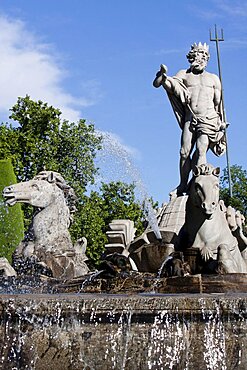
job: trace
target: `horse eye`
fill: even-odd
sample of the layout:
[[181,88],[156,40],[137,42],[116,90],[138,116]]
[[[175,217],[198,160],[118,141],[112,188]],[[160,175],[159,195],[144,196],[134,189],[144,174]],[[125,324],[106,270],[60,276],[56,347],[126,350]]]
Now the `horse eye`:
[[215,188],[218,189],[219,188],[219,184],[217,184],[219,183],[215,184]]
[[33,184],[32,187],[34,190],[39,190],[39,188],[37,184]]

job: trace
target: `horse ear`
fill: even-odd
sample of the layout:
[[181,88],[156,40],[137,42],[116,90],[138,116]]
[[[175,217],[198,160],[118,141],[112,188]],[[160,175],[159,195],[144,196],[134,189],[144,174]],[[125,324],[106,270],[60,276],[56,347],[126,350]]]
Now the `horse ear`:
[[212,174],[215,176],[219,177],[220,173],[220,167],[216,167],[218,168],[213,169]]
[[193,170],[193,174],[195,177],[199,176],[201,171],[200,170],[199,166],[195,166],[195,168]]
[[47,180],[49,183],[53,183],[55,180],[54,173],[51,171],[48,176],[47,179]]

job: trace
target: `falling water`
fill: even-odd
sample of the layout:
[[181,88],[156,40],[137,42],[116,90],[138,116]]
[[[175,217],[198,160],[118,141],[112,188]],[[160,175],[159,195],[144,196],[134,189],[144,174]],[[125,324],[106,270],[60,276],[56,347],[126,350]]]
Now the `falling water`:
[[226,342],[224,326],[221,317],[220,307],[216,302],[214,310],[207,308],[207,303],[204,299],[200,299],[200,303],[202,308],[202,315],[205,322],[204,331],[204,336],[203,340],[205,348],[204,356],[204,360],[206,365],[206,369],[211,370],[209,369],[222,370],[227,370],[226,361],[226,351],[225,344]]
[[159,229],[155,212],[153,208],[149,199],[148,193],[144,184],[142,180],[139,172],[133,162],[131,153],[125,146],[121,144],[119,140],[115,136],[110,133],[104,132],[99,132],[97,133],[103,137],[102,148],[97,159],[99,167],[107,167],[104,171],[108,177],[112,177],[116,179],[116,172],[117,174],[117,180],[124,181],[127,177],[127,181],[131,180],[135,184],[137,196],[139,199],[140,204],[143,204],[147,219],[150,227],[154,232],[157,239],[162,239]]
[[3,339],[0,346],[0,368],[9,369],[45,369],[52,363],[54,368],[93,369],[115,369],[128,370],[132,369],[155,370],[193,370],[197,369],[214,370],[234,369],[245,370],[247,365],[246,350],[246,299],[232,298],[160,297],[133,297],[80,295],[50,296],[52,295],[27,296],[4,297],[0,301],[0,334]]

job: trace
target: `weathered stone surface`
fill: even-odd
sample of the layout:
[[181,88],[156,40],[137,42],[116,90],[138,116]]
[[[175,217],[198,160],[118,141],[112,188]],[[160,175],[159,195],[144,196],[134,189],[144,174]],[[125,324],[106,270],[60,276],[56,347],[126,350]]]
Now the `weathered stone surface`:
[[247,303],[247,294],[231,295],[216,295],[212,296],[203,294],[185,295],[137,295],[131,296],[76,294],[77,295],[16,295],[0,296],[0,336],[6,340],[0,342],[1,350],[0,366],[6,370],[32,368],[43,370],[50,368],[59,369],[100,369],[104,370],[115,369],[163,369],[183,370],[187,368],[192,370],[205,369],[232,369],[245,370],[247,365],[246,349],[247,341],[246,315]]
[[168,244],[161,242],[154,243],[145,244],[130,253],[130,257],[135,263],[137,267],[139,272],[146,272],[157,273],[162,263],[166,257],[174,251],[174,247],[172,244]]
[[35,213],[28,233],[26,233],[24,240],[17,248],[13,256],[13,265],[17,273],[28,274],[46,274],[51,275],[56,278],[71,278],[78,276],[85,275],[89,270],[85,262],[86,258],[85,252],[86,246],[86,239],[82,238],[73,246],[68,229],[72,219],[72,214],[75,210],[75,195],[73,189],[68,185],[60,174],[52,171],[44,171],[35,176],[32,180],[10,186],[5,188],[3,194],[6,199],[6,203],[11,206],[18,202],[25,202],[37,208],[38,212]]
[[247,293],[247,274],[241,274],[231,273],[233,274],[217,275],[202,275],[202,292],[205,293],[218,293],[222,292],[227,293]]
[[162,293],[166,294],[197,293],[247,293],[247,274],[204,275],[193,275],[178,277],[157,278],[156,274],[146,273],[140,273],[134,272],[130,274],[119,274],[117,277],[109,279],[97,277],[97,274],[90,274],[84,277],[80,277],[68,280],[39,277],[2,277],[0,280],[0,294],[15,294],[22,293],[28,294],[32,293],[36,294],[45,293],[96,293],[121,294],[127,294],[132,295],[138,293]]
[[130,220],[124,219],[116,219],[118,220],[113,220],[109,225],[110,230],[106,232],[106,233],[108,240],[108,244],[105,245],[107,252],[111,253],[115,252],[120,253],[127,255],[129,254],[128,249],[128,248],[130,244],[133,240],[135,235],[136,229],[134,226],[134,222]]
[[[150,265],[153,264],[158,267],[152,267],[151,266],[152,270],[145,270],[146,261],[144,263],[142,267],[142,265],[140,257],[135,257],[140,259],[137,266],[139,271],[148,271],[153,272],[158,270],[163,260],[164,246],[169,245],[175,245],[177,240],[178,235],[185,221],[185,210],[186,206],[187,196],[175,198],[167,204],[163,204],[157,215],[157,224],[162,238],[162,242],[157,240],[154,232],[149,228],[146,229],[142,235],[134,239],[131,243],[128,249],[131,254],[139,255],[142,248],[144,255],[148,256],[148,258]],[[145,260],[147,258],[144,256]]]
[[206,154],[209,148],[217,155],[222,155],[226,149],[226,140],[224,136],[224,130],[226,126],[226,122],[224,122],[224,112],[222,112],[221,99],[221,83],[218,77],[214,74],[205,71],[209,57],[209,50],[208,45],[200,43],[192,45],[187,57],[190,64],[190,68],[181,70],[173,77],[167,76],[167,67],[162,63],[153,83],[154,87],[158,88],[161,86],[166,90],[177,120],[182,131],[181,139],[180,162],[180,182],[177,188],[169,194],[173,198],[187,192],[187,190],[190,169],[194,170],[194,166],[207,163]]
[[[186,204],[188,196],[185,195],[171,200],[170,202],[163,207],[159,214],[158,218],[158,222],[159,228],[163,234],[162,237],[163,240],[169,231],[175,234],[176,235],[178,235],[180,231],[182,226],[184,225],[185,219]],[[170,238],[170,240],[166,240],[164,241],[168,243],[172,241]]]
[[139,237],[134,240],[129,247],[130,256],[134,261],[139,271],[157,273],[165,259],[175,251],[182,251],[184,255],[184,260],[189,264],[192,274],[196,274],[200,273],[204,274],[215,273],[221,274],[234,273],[247,273],[247,239],[243,232],[243,219],[242,215],[231,207],[225,207],[223,201],[219,200],[219,169],[209,164],[203,164],[195,168],[190,185],[188,195],[185,195],[173,198],[169,203],[162,208],[158,214],[157,220],[162,239],[159,241],[155,238],[154,233],[149,228]]
[[[226,216],[226,208],[223,202],[219,200],[219,168],[215,168],[209,164],[202,164],[195,169],[190,186],[189,196],[186,205],[186,216],[184,225],[180,232],[180,237],[177,248],[181,250],[191,249],[199,249],[202,259],[204,267],[212,261],[217,261],[217,265],[213,272],[226,273],[247,273],[247,262],[241,253],[238,241],[233,235]],[[242,254],[245,249],[241,246]]]

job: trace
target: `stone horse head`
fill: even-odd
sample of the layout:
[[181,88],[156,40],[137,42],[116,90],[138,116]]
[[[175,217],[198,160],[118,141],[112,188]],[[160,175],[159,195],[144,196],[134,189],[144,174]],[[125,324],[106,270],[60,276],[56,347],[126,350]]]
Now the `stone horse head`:
[[3,192],[3,196],[5,197],[7,205],[12,206],[17,202],[26,203],[38,208],[42,210],[46,208],[59,203],[59,207],[67,208],[67,214],[69,215],[69,219],[71,213],[75,212],[76,209],[74,204],[75,204],[76,197],[72,188],[68,185],[66,183],[62,176],[58,173],[53,171],[42,171],[36,176],[31,180],[25,182],[21,182],[4,188]]
[[76,210],[75,205],[76,197],[73,190],[65,181],[59,173],[51,171],[42,171],[31,180],[6,187],[3,192],[7,204],[11,206],[18,202],[27,203],[37,208],[32,220],[29,231],[26,233],[24,241],[18,246],[13,256],[14,265],[18,273],[30,273],[40,271],[40,265],[55,277],[59,278],[63,277],[70,278],[88,273],[88,269],[85,263],[86,256],[82,248],[78,245],[74,247],[68,230],[71,220],[71,216]]
[[195,166],[193,173],[193,177],[192,181],[189,195],[192,202],[196,207],[200,208],[204,215],[208,218],[212,218],[216,210],[219,203],[219,175],[220,171],[219,167],[215,168],[209,164],[203,164],[199,166]]
[[6,204],[11,206],[18,202],[30,204],[36,208],[29,231],[24,237],[29,239],[29,235],[33,235],[33,239],[35,240],[36,246],[41,245],[58,245],[61,238],[65,238],[71,246],[70,236],[68,229],[72,220],[72,213],[76,210],[75,205],[76,197],[73,190],[65,181],[59,173],[51,171],[44,171],[41,172],[31,180],[9,186],[4,189],[3,194],[6,200]]
[[[211,268],[216,272],[217,264],[212,266],[212,261],[217,261],[219,266],[224,266],[224,271],[228,273],[247,272],[246,262],[240,252],[238,241],[232,233],[227,220],[227,211],[223,201],[219,200],[219,168],[215,168],[209,164],[202,164],[194,169],[193,177],[186,206],[186,218],[182,235],[184,238],[183,242],[186,248],[198,249],[204,262],[204,268],[208,269],[211,262]],[[208,272],[212,272],[209,268]]]

